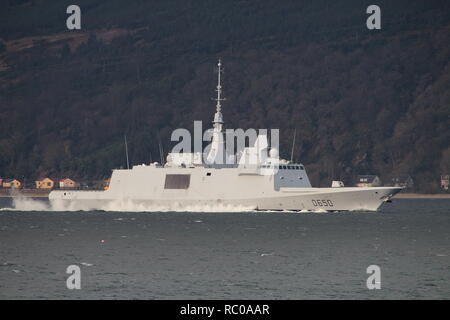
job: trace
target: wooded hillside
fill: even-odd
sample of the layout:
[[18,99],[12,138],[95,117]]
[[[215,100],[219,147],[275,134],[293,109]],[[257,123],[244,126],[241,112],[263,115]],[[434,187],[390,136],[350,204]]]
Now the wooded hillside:
[[289,159],[293,132],[297,128],[296,159],[304,163],[315,185],[329,186],[332,179],[341,179],[348,183],[358,174],[378,174],[385,183],[394,175],[412,175],[417,191],[432,192],[439,190],[439,175],[450,172],[450,1],[376,1],[382,11],[382,30],[367,30],[366,23],[368,1],[206,1],[76,0],[82,11],[82,30],[72,31],[66,29],[66,7],[74,1],[33,0],[8,0],[0,11],[0,177],[70,176],[76,178],[100,178],[109,176],[111,169],[126,165],[123,138],[127,134],[131,161],[135,164],[159,160],[157,132],[167,152],[170,148],[170,133],[177,128],[192,128],[194,119],[210,124],[214,113],[215,63],[221,57],[225,68],[223,88],[227,100],[223,106],[225,125],[230,128],[281,128],[281,156]]

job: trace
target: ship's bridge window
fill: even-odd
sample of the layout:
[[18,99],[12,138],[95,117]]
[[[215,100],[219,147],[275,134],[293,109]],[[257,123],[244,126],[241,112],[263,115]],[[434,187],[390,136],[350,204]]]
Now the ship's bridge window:
[[187,189],[189,188],[190,180],[190,175],[188,174],[167,174],[165,180],[164,190],[165,189]]

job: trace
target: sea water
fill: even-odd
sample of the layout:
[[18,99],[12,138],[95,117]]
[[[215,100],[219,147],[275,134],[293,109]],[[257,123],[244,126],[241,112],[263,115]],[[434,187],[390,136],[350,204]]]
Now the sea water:
[[[233,211],[223,212],[227,208],[207,208],[201,212],[140,212],[138,207],[132,212],[116,211],[56,211],[47,201],[24,199],[15,202],[5,197],[0,202],[0,299],[359,299],[450,299],[450,199],[399,199],[384,205],[379,212],[310,213]],[[80,267],[81,290],[69,290],[65,284],[69,275],[65,272],[70,264]],[[373,265],[380,267],[380,289],[369,290],[367,286],[367,268]]]

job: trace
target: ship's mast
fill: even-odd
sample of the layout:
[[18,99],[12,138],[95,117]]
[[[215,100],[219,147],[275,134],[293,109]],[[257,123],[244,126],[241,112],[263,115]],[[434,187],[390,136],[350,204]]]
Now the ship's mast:
[[221,101],[224,101],[225,99],[221,97],[222,91],[221,82],[222,64],[220,58],[217,65],[218,67],[218,81],[216,89],[217,94],[217,98],[213,100],[217,101],[216,107],[216,111],[214,116],[213,125],[213,132],[211,144],[211,149],[210,149],[206,158],[206,162],[209,164],[222,165],[225,163],[225,152],[223,134],[223,117],[221,111]]
[[221,111],[221,101],[223,101],[226,99],[222,98],[221,99],[222,90],[221,83],[221,79],[222,67],[221,61],[219,58],[218,65],[218,83],[216,88],[217,94],[217,98],[214,100],[217,101],[216,107],[216,111],[213,122],[215,131],[222,131],[223,123],[223,117]]

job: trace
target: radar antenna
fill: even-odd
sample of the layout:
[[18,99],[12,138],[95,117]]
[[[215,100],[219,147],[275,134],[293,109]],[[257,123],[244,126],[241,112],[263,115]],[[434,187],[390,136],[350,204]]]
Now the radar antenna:
[[127,169],[129,169],[130,168],[129,163],[128,147],[127,144],[127,138],[126,134],[124,135],[125,145],[126,157],[127,165]]
[[223,72],[221,60],[220,58],[217,65],[218,67],[218,83],[216,88],[217,94],[217,98],[213,100],[217,101],[216,108],[216,112],[215,114],[213,124],[214,122],[214,128],[218,130],[218,131],[222,131],[223,119],[221,111],[221,101],[225,101],[226,99],[221,97],[222,92],[221,79],[221,73]]

